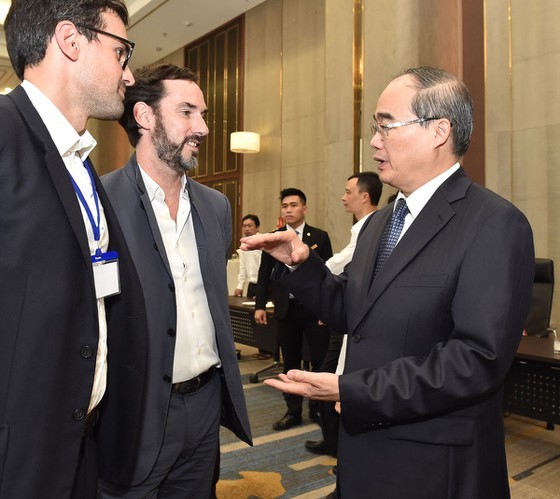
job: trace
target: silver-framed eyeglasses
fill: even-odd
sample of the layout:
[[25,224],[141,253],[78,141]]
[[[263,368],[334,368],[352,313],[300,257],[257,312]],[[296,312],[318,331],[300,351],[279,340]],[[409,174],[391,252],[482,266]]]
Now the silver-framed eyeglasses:
[[398,128],[415,124],[423,123],[429,121],[435,120],[440,118],[434,117],[427,117],[425,118],[417,118],[412,120],[397,122],[386,124],[382,124],[375,121],[371,123],[371,130],[373,135],[379,132],[382,137],[388,137],[390,129]]
[[124,45],[124,49],[120,48],[117,54],[119,57],[119,62],[123,70],[125,70],[134,50],[135,43],[131,41],[119,36],[109,32],[104,31],[100,29],[79,23],[75,25],[93,32],[107,36],[119,41]]

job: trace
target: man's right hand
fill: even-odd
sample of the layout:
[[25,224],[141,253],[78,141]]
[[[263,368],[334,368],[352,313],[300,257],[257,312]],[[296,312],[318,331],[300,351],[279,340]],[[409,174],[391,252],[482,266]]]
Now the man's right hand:
[[241,297],[242,295],[243,290],[238,288],[234,290],[234,296],[236,296]]
[[247,237],[241,239],[241,244],[240,248],[245,251],[259,249],[267,252],[274,258],[280,262],[291,266],[303,263],[309,258],[309,247],[301,241],[295,231],[291,230],[284,231],[277,231],[273,233],[259,234]]
[[267,315],[266,310],[264,310],[256,309],[254,315],[255,321],[258,325],[259,324],[267,325]]

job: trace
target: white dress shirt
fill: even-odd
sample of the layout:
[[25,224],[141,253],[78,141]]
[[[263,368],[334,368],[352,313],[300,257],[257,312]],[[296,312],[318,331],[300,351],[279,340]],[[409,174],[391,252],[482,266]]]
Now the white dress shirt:
[[431,198],[435,192],[448,178],[460,168],[460,163],[456,163],[445,171],[416,190],[406,197],[399,191],[393,207],[393,209],[396,207],[398,199],[405,199],[408,207],[409,213],[406,215],[403,228],[399,237],[398,243],[421,211]]
[[236,289],[240,289],[243,290],[246,283],[251,283],[256,284],[258,280],[258,275],[261,259],[262,250],[243,251],[238,249],[237,251],[239,263],[238,283]]
[[[89,174],[83,163],[96,145],[96,141],[87,130],[80,136],[56,106],[31,82],[24,80],[21,84],[45,125],[68,171],[80,189],[94,217],[97,211],[95,204],[93,188]],[[107,330],[104,299],[100,298],[97,303],[99,322],[99,337],[93,386],[88,411],[96,407],[102,398],[106,388],[107,366]],[[78,201],[83,217],[91,255],[95,254],[96,250],[101,249],[103,253],[108,250],[109,236],[106,220],[101,202],[99,202],[100,218],[100,242],[95,241],[91,224],[86,212],[79,199]]]
[[369,217],[372,215],[373,211],[372,212],[363,217],[351,227],[351,237],[347,246],[339,252],[335,254],[325,262],[325,264],[333,274],[337,275],[343,272],[345,267],[352,259],[360,230]]
[[176,335],[173,369],[173,383],[189,380],[220,364],[213,322],[209,308],[201,272],[195,233],[191,215],[191,206],[186,185],[186,176],[182,176],[182,186],[176,220],[172,219],[165,201],[165,191],[139,166],[163,241],[174,282],[177,314]]

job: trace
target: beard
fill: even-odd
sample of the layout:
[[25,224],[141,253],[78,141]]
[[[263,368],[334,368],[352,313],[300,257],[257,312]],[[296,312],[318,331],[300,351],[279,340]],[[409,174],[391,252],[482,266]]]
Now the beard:
[[197,158],[193,155],[187,159],[182,152],[186,144],[191,140],[200,142],[200,137],[190,136],[179,143],[175,143],[170,140],[159,116],[152,135],[152,141],[158,157],[161,161],[165,163],[174,171],[180,173],[184,173],[195,168],[198,164]]

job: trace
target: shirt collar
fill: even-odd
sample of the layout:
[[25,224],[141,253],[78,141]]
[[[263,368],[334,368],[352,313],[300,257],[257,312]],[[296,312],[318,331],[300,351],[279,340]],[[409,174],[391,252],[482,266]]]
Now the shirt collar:
[[376,210],[373,210],[373,211],[366,215],[361,219],[354,224],[351,228],[351,232],[354,233],[359,233],[359,232],[364,224],[367,220]]
[[[165,194],[163,190],[149,175],[142,167],[138,164],[144,183],[148,197],[151,203],[157,197],[164,201],[165,199]],[[186,176],[184,173],[181,177],[181,191],[184,198],[188,199],[188,192],[186,188]]]
[[287,223],[287,228],[296,231],[301,235],[303,234],[305,227],[305,222],[303,222],[300,226],[296,227],[293,227],[288,224]]
[[63,158],[71,155],[77,152],[83,162],[96,145],[96,141],[87,129],[81,136],[74,128],[62,113],[43,92],[28,80],[24,80],[21,84],[45,125],[59,153]]
[[393,207],[396,207],[397,201],[402,198],[406,200],[409,212],[413,219],[415,219],[434,194],[437,189],[454,173],[460,168],[460,164],[457,162],[442,173],[417,189],[406,198],[400,191],[398,194]]

